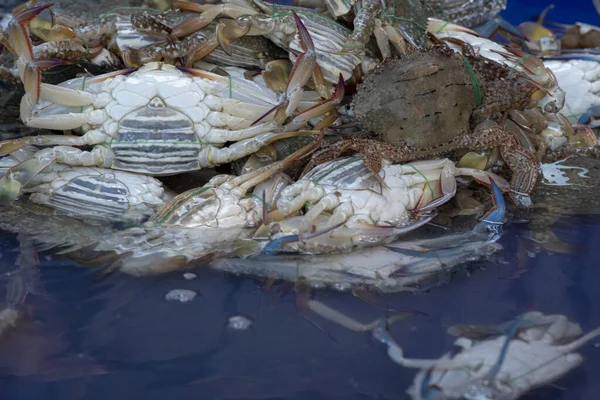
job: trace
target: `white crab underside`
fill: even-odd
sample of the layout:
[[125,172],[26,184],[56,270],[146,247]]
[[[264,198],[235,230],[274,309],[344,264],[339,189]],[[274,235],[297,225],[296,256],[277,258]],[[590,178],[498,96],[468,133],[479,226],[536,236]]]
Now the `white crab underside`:
[[[567,61],[549,60],[544,62],[545,66],[552,70],[556,77],[560,87],[566,92],[564,108],[560,112],[567,117],[571,123],[576,123],[581,115],[588,111],[591,108],[600,105],[600,62],[588,60],[573,60]],[[600,120],[591,119],[590,127],[596,127],[600,126]]]
[[[31,126],[59,129],[74,129],[80,127],[86,135],[73,145],[89,145],[106,144],[114,154],[114,163],[111,167],[145,173],[167,174],[196,169],[201,165],[211,165],[210,154],[200,153],[210,145],[221,148],[226,142],[244,140],[269,131],[270,125],[250,128],[253,122],[278,103],[277,95],[259,81],[251,81],[244,78],[244,70],[237,68],[227,68],[229,78],[206,72],[210,79],[191,75],[172,66],[156,63],[151,63],[130,74],[111,77],[79,78],[65,82],[59,86],[84,91],[93,95],[94,100],[92,105],[81,107],[68,107],[41,100],[32,110]],[[273,118],[270,114],[262,122],[268,122]]]

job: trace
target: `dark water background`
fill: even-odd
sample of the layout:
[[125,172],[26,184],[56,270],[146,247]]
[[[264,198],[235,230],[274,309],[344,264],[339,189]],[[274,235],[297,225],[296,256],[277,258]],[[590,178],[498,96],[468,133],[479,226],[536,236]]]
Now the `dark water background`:
[[[388,358],[383,347],[366,334],[353,333],[314,316],[310,317],[323,331],[296,312],[293,293],[282,297],[277,287],[261,295],[261,289],[250,279],[197,268],[198,279],[185,281],[180,273],[141,279],[115,274],[97,283],[97,272],[69,263],[48,260],[40,259],[41,280],[50,298],[28,297],[26,310],[29,314],[24,323],[0,342],[0,399],[15,400],[235,399],[402,399],[416,371],[400,368]],[[516,279],[503,279],[515,275],[518,238],[526,227],[519,225],[507,225],[501,242],[506,249],[491,261],[478,262],[479,269],[469,276],[459,275],[449,284],[419,295],[403,294],[385,296],[387,302],[424,311],[428,316],[414,316],[392,328],[393,335],[409,357],[437,357],[450,348],[453,339],[445,334],[446,327],[459,323],[496,324],[530,309],[565,315],[588,331],[600,325],[600,270],[600,217],[561,218],[553,227],[563,241],[584,246],[577,254],[553,255],[543,252],[528,260],[526,272]],[[561,388],[549,387],[533,392],[527,399],[574,399],[595,400],[600,398],[600,349],[591,342],[580,351],[585,357],[584,365],[556,383]],[[347,293],[318,291],[316,298],[365,322],[383,316],[385,312]],[[600,23],[591,1],[554,1],[557,7],[550,15],[557,21]],[[537,14],[547,3],[542,1],[510,2],[506,15],[513,23]],[[164,294],[175,288],[192,289],[198,293],[196,300],[186,304],[164,301]],[[14,265],[16,240],[8,235],[0,237],[3,265]],[[230,331],[225,326],[228,317],[240,314],[255,319],[249,331]]]

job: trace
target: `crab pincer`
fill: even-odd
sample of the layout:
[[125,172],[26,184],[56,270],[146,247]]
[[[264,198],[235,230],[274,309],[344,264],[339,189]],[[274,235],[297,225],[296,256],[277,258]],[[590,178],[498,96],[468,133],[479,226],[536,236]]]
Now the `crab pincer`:
[[15,14],[8,26],[7,31],[9,38],[10,48],[12,52],[23,58],[24,62],[29,62],[33,60],[33,49],[31,41],[29,37],[29,30],[27,24],[43,11],[54,4],[45,4],[43,5],[37,6],[25,9]]

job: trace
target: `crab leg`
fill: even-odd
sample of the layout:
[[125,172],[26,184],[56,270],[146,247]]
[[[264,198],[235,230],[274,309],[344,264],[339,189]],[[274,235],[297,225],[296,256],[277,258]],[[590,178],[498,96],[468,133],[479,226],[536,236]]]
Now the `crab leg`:
[[482,150],[496,147],[500,147],[501,154],[513,173],[511,181],[511,197],[516,204],[527,206],[530,204],[529,195],[532,192],[538,177],[538,162],[535,155],[519,145],[518,141],[512,133],[507,132],[496,126],[494,127],[476,128],[474,132],[463,136],[460,147],[469,148],[473,150]]
[[303,88],[311,77],[315,68],[317,61],[316,53],[313,41],[308,31],[294,10],[292,11],[297,27],[300,44],[303,51],[298,57],[290,75],[287,87],[287,99],[290,101],[286,110],[286,115],[291,115],[293,111],[297,108]]
[[[32,42],[29,36],[29,30],[25,24],[45,9],[51,6],[51,4],[27,9],[15,16],[16,22],[11,23],[8,30],[10,35],[9,40],[12,48],[19,57],[18,65],[20,78],[23,82],[27,96],[21,101],[21,113],[23,121],[31,127],[40,127],[35,125],[36,118],[31,118],[31,109],[41,99],[65,106],[86,106],[94,103],[95,99],[93,94],[64,87],[41,83],[41,71],[60,65],[68,64],[68,62],[57,60],[33,60]],[[43,126],[53,129],[72,129],[80,126],[87,122],[82,116],[75,117],[76,113],[68,116],[53,116],[53,119],[60,121],[63,117],[68,120],[67,127],[61,128],[59,123],[56,127]],[[93,78],[89,83],[95,83],[114,76],[131,72],[131,70],[127,69],[106,74]]]
[[219,148],[212,146],[208,146],[202,149],[199,155],[199,163],[202,168],[213,167],[219,165],[225,164],[252,154],[256,152],[265,146],[278,140],[295,136],[309,134],[313,135],[320,133],[316,131],[301,131],[297,132],[285,132],[275,133],[269,132],[247,139],[234,143],[227,147]]
[[[0,142],[0,155],[7,155],[27,145],[46,146],[79,146],[100,144],[106,141],[110,140],[110,136],[98,130],[90,130],[82,136],[68,135],[42,135],[25,137],[17,139]],[[46,124],[43,127],[52,129],[58,125]],[[85,114],[75,114],[73,120],[76,121],[78,117],[85,116]],[[48,123],[53,120],[48,119]],[[84,123],[90,121],[88,119]],[[65,120],[59,123],[64,123]]]
[[354,53],[354,54],[363,52],[366,45],[370,39],[375,29],[376,25],[375,20],[382,10],[380,2],[371,0],[366,2],[369,4],[364,4],[357,13],[353,21],[354,29],[353,33],[345,42],[340,53]]
[[304,147],[282,160],[258,169],[254,171],[235,178],[224,184],[228,187],[239,187],[244,193],[248,190],[272,176],[287,169],[293,165],[316,148],[321,142],[323,135],[320,134],[315,141]]
[[15,14],[7,29],[7,32],[12,50],[21,58],[23,63],[27,63],[33,61],[33,47],[29,35],[29,30],[27,27],[27,23],[33,19],[43,11],[53,5],[51,3],[39,6],[25,9]]

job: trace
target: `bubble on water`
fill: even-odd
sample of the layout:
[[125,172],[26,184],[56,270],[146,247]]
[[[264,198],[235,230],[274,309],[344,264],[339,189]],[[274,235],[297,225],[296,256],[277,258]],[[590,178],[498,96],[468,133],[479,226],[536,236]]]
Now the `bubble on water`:
[[194,291],[186,289],[174,289],[170,291],[165,295],[165,300],[170,301],[178,301],[183,303],[191,301],[198,295]]
[[232,329],[239,330],[245,330],[249,329],[253,322],[249,318],[242,316],[237,315],[239,316],[233,316],[228,319],[228,327]]
[[188,280],[192,280],[198,277],[197,276],[195,273],[188,272],[183,274],[184,279]]

